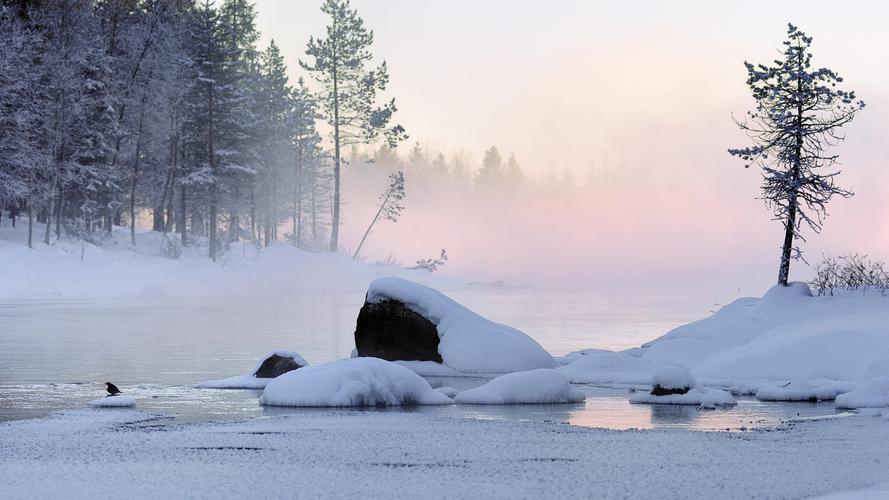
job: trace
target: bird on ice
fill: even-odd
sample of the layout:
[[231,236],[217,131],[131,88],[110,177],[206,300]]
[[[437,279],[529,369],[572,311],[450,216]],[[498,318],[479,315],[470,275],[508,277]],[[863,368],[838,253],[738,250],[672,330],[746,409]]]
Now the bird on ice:
[[121,391],[114,384],[110,382],[106,382],[105,384],[108,392],[110,396],[114,396],[121,393]]

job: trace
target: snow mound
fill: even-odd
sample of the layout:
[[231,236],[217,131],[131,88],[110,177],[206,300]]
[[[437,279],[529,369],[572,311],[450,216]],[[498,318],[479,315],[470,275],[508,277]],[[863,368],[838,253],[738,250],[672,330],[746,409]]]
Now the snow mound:
[[652,386],[658,386],[663,389],[671,390],[684,389],[691,389],[698,385],[697,381],[688,371],[678,367],[673,366],[669,366],[658,369],[652,377],[651,382]]
[[538,404],[571,403],[585,400],[584,393],[573,387],[565,376],[552,369],[537,369],[529,371],[517,372],[500,376],[479,387],[461,392],[456,396],[457,403],[466,404]]
[[434,289],[403,279],[402,278],[377,278],[369,286],[366,299],[370,304],[388,299],[396,300],[436,325],[439,338],[438,351],[445,365],[459,372],[468,373],[505,373],[530,370],[537,368],[554,368],[557,364],[550,354],[528,335],[514,328],[494,322],[482,317]]
[[286,373],[270,381],[266,386],[260,400],[260,404],[272,406],[322,407],[383,406],[448,404],[453,402],[449,397],[434,389],[422,378],[403,366],[376,358],[352,358],[315,366],[310,366]]
[[643,359],[625,354],[605,351],[599,351],[589,353],[572,362],[567,365],[557,368],[558,372],[567,377],[571,383],[601,384],[608,385],[643,385],[648,384],[653,374],[660,366],[659,364]]
[[290,359],[298,365],[302,367],[308,366],[308,362],[296,351],[284,350],[276,350],[270,352],[258,361],[250,375],[235,376],[217,380],[212,380],[203,382],[196,385],[197,388],[212,389],[263,389],[272,378],[268,378],[258,377],[257,375],[264,363],[273,356]]
[[135,399],[129,396],[119,394],[115,396],[111,396],[88,402],[89,406],[104,408],[118,408],[127,407],[129,408],[137,406]]
[[673,394],[660,396],[656,396],[644,391],[638,391],[630,394],[629,401],[633,403],[659,404],[680,405],[698,405],[705,408],[714,408],[718,406],[731,406],[737,404],[735,398],[728,392],[719,389],[711,388],[694,388],[683,394]]
[[836,397],[836,404],[837,408],[845,408],[849,409],[864,408],[874,408],[889,407],[889,377],[881,377],[872,380],[859,388]]
[[672,364],[689,369],[693,375],[706,385],[741,386],[762,388],[786,383],[790,380],[827,380],[843,382],[860,382],[883,376],[889,376],[889,338],[886,328],[889,323],[889,298],[876,293],[845,292],[832,297],[813,297],[808,287],[800,282],[773,287],[761,299],[749,298],[739,299],[727,305],[708,318],[681,326],[653,341],[643,345],[642,359],[661,365]]
[[785,384],[777,385],[769,385],[762,388],[756,392],[756,398],[763,401],[813,401],[832,400],[836,398],[839,393],[839,389],[835,384],[823,385],[814,384],[806,380],[795,380]]

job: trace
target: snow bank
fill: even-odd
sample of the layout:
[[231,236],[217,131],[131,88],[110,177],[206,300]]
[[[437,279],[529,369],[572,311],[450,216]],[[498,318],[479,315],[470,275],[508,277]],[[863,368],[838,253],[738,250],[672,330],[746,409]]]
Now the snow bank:
[[760,299],[748,298],[736,300],[708,318],[682,326],[643,346],[640,359],[656,364],[682,366],[707,385],[765,386],[795,380],[863,381],[879,376],[889,376],[889,298],[876,293],[851,292],[831,297],[813,297],[808,287],[801,283],[794,283],[787,287],[775,286]]
[[861,408],[872,408],[889,407],[889,377],[880,377],[865,384],[861,387],[836,397],[836,404],[837,408],[846,408],[850,409]]
[[260,404],[272,406],[327,407],[420,405],[449,404],[452,400],[440,392],[435,390],[422,378],[403,366],[376,358],[352,358],[315,366],[310,366],[283,374],[268,383],[260,399]]
[[633,403],[659,404],[680,405],[698,405],[705,408],[714,408],[718,406],[729,406],[737,404],[735,398],[728,392],[719,389],[711,388],[694,388],[683,394],[673,394],[660,396],[656,396],[644,391],[637,391],[630,394],[629,401]]
[[436,325],[439,338],[438,351],[445,365],[459,372],[468,373],[504,373],[522,371],[538,368],[554,368],[557,364],[551,355],[529,336],[514,328],[485,319],[436,290],[399,278],[380,278],[373,281],[368,289],[366,301],[373,303],[388,299],[398,301]]
[[653,374],[661,366],[656,363],[625,354],[605,351],[589,352],[567,365],[557,368],[558,372],[567,377],[571,383],[582,383],[608,385],[643,385],[648,384]]
[[[423,271],[356,262],[346,254],[302,251],[282,241],[261,249],[249,244],[235,244],[215,262],[207,258],[206,242],[199,241],[183,249],[178,259],[166,258],[163,253],[165,234],[137,229],[135,247],[130,244],[129,228],[115,227],[107,242],[100,247],[74,240],[54,241],[48,246],[36,241],[33,250],[27,247],[27,222],[10,228],[5,210],[0,226],[0,299],[59,298],[140,298],[161,299],[169,297],[269,296],[291,293],[346,293],[363,290],[376,278],[382,276],[399,276],[443,289],[461,288],[463,283]],[[35,239],[39,241],[45,225],[34,223]],[[174,241],[177,235],[169,235]]]
[[815,401],[834,400],[841,391],[841,387],[835,383],[820,384],[816,384],[806,380],[795,380],[784,384],[772,385],[766,386],[758,390],[755,394],[757,399],[765,401]]
[[551,369],[536,369],[530,371],[511,373],[495,378],[483,386],[461,392],[456,397],[457,403],[466,404],[537,404],[570,403],[582,401],[586,398],[584,393],[571,386],[567,378],[556,371]]
[[131,408],[136,406],[136,402],[135,399],[129,396],[119,394],[115,396],[111,396],[88,402],[89,406],[104,408],[119,408],[124,407]]
[[297,365],[304,367],[310,365],[298,352],[286,350],[276,350],[268,353],[257,362],[251,374],[247,375],[229,377],[224,379],[207,381],[197,384],[196,387],[210,389],[263,389],[272,378],[265,378],[256,376],[260,369],[267,360],[273,356],[292,359]]

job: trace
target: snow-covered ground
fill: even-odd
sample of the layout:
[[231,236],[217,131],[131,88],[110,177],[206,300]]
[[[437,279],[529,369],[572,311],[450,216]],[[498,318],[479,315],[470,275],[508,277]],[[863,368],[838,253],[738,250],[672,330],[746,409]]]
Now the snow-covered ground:
[[707,318],[681,326],[639,348],[616,353],[599,351],[580,352],[563,358],[565,365],[558,369],[573,382],[617,386],[646,384],[649,378],[664,366],[676,366],[689,370],[703,386],[721,386],[746,395],[761,393],[765,400],[785,399],[789,400],[830,399],[879,377],[889,376],[889,296],[883,296],[877,291],[844,293],[837,296],[814,297],[805,284],[795,283],[788,287],[773,287],[764,297],[738,299]]
[[889,420],[865,416],[794,423],[779,430],[743,433],[702,433],[682,431],[613,431],[581,428],[562,424],[450,419],[419,414],[380,412],[305,413],[298,416],[264,418],[229,424],[164,425],[162,421],[141,421],[147,414],[128,410],[101,410],[71,411],[48,418],[0,424],[0,489],[5,499],[118,497],[123,498],[477,498],[620,498],[649,499],[676,498],[805,498],[839,491],[860,490],[885,482]]
[[215,263],[206,257],[206,248],[200,244],[182,248],[182,255],[175,259],[163,256],[164,234],[140,230],[136,236],[136,246],[131,246],[129,229],[115,227],[110,239],[101,246],[63,239],[48,246],[42,243],[43,225],[35,224],[34,249],[27,248],[27,221],[20,221],[14,229],[5,218],[0,225],[0,300],[62,298],[71,299],[200,296],[271,295],[281,293],[325,293],[363,290],[379,276],[400,276],[443,289],[460,288],[461,282],[421,271],[357,262],[342,253],[316,253],[301,251],[282,241],[261,250],[249,244],[235,244]]

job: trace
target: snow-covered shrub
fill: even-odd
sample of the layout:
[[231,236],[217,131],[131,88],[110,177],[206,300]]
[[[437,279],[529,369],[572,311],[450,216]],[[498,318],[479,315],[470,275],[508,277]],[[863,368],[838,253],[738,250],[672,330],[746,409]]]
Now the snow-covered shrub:
[[882,261],[869,259],[866,255],[853,253],[836,256],[832,255],[825,256],[814,266],[815,276],[811,284],[817,291],[819,295],[832,295],[841,290],[860,290],[864,291],[874,289],[885,295],[889,289],[889,275]]
[[410,268],[412,269],[425,270],[431,273],[437,271],[440,267],[444,266],[448,259],[448,256],[445,249],[441,249],[441,253],[438,259],[421,259],[416,261],[415,265]]

